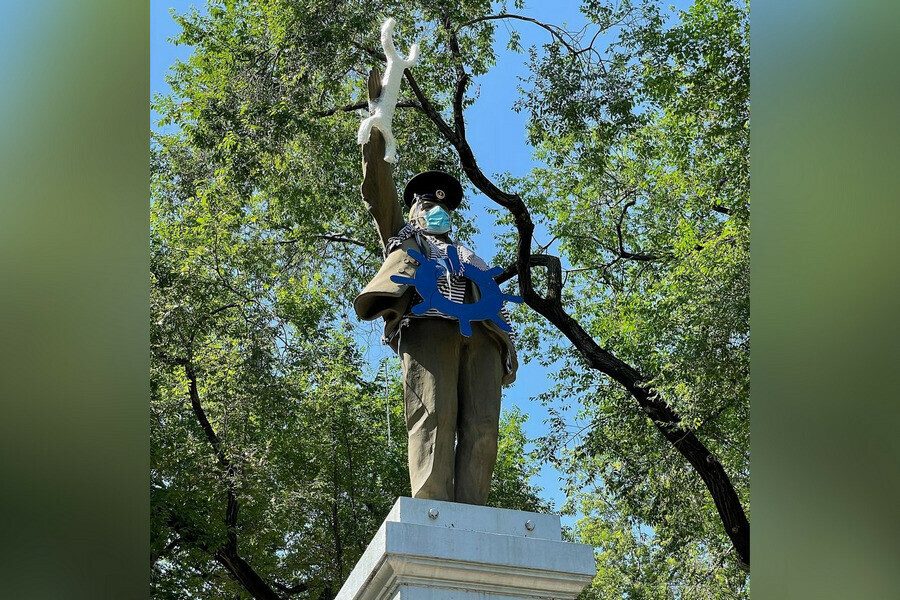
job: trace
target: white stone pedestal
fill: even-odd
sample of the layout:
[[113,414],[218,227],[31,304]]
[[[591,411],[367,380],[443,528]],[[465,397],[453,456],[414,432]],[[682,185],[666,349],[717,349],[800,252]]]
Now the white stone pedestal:
[[593,550],[590,546],[562,542],[559,516],[436,501],[400,497],[337,595],[336,600],[525,600],[544,599],[571,600],[590,582],[596,572]]

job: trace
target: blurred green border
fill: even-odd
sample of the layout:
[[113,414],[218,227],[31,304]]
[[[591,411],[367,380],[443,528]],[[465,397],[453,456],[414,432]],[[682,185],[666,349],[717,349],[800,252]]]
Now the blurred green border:
[[900,110],[900,2],[828,2],[806,0],[787,2],[754,2],[751,6],[751,193],[752,197],[751,324],[753,335],[751,383],[753,597],[763,598],[900,598],[900,436],[898,432],[898,294],[900,287],[897,240],[900,223]]
[[[3,128],[0,145],[0,233],[3,417],[0,421],[3,598],[138,598],[148,594],[148,260],[149,4],[111,0],[106,2],[29,2],[4,7],[0,20],[0,62],[5,85],[0,92]],[[839,3],[805,1],[752,3],[752,315],[753,597],[758,598],[900,598],[900,516],[900,436],[897,432],[898,322],[896,311],[900,274],[897,257],[900,76],[900,2]]]
[[149,595],[149,428],[148,413],[149,327],[149,3],[131,0],[74,2],[4,2],[0,19],[0,123],[0,203],[0,336],[3,413],[0,422],[0,549],[0,598],[140,598]]

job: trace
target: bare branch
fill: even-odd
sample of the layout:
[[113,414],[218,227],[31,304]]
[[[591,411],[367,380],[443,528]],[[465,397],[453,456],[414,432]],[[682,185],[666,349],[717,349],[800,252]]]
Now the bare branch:
[[[350,112],[368,108],[368,101],[361,101],[354,103],[339,107],[336,107],[313,113],[315,117],[320,118],[333,115],[339,112]],[[401,100],[397,102],[396,106],[402,108],[415,108],[421,110],[422,106],[418,101],[409,99],[410,100]]]
[[618,254],[619,257],[626,260],[631,260],[639,262],[655,262],[665,257],[659,254],[642,252],[634,253],[622,250]]
[[518,274],[518,268],[516,263],[512,263],[504,269],[505,270],[494,278],[498,285],[506,282],[514,277]]
[[618,256],[624,259],[639,261],[644,262],[649,262],[659,260],[663,256],[658,254],[641,252],[633,253],[625,250],[623,243],[622,225],[628,209],[636,203],[636,198],[625,203],[617,221],[616,227],[618,246]]
[[225,305],[224,305],[213,310],[208,313],[207,318],[215,315],[228,309],[238,307],[241,305],[237,303],[230,303]]
[[723,206],[715,205],[711,207],[713,211],[730,216],[732,214],[731,210],[730,210]]
[[[519,195],[502,191],[481,172],[466,138],[456,134],[433,108],[415,83],[411,74],[407,69],[406,76],[426,112],[447,141],[456,147],[464,172],[475,187],[512,214],[518,234],[516,269],[518,276],[519,292],[527,305],[543,316],[571,341],[592,368],[611,377],[631,393],[646,416],[691,465],[704,482],[713,499],[725,529],[741,561],[749,565],[749,523],[734,487],[720,462],[708,459],[712,454],[692,431],[682,427],[680,417],[659,395],[657,391],[645,383],[648,379],[635,369],[599,345],[585,329],[563,308],[559,291],[562,285],[558,270],[548,262],[548,294],[546,298],[540,296],[533,288],[531,273],[532,258],[531,245],[534,227],[528,210]],[[512,270],[508,269],[496,278],[505,281],[504,276],[512,277]],[[549,255],[533,255],[544,257],[549,261]],[[620,252],[625,253],[624,247],[620,247]]]
[[621,231],[619,228],[618,235],[618,248],[611,247],[602,240],[594,236],[584,235],[568,234],[561,237],[577,239],[585,239],[595,243],[599,247],[609,252],[616,257],[613,261],[596,265],[582,269],[568,269],[567,272],[574,272],[584,270],[592,270],[598,268],[605,268],[610,266],[620,260],[631,260],[639,262],[652,262],[672,258],[672,254],[664,251],[660,252],[639,252],[635,253],[625,250],[622,242]]
[[559,237],[558,235],[554,235],[551,239],[547,244],[542,245],[538,242],[538,247],[537,249],[538,253],[546,253],[549,248]]
[[532,23],[546,30],[566,48],[571,54],[578,54],[585,49],[576,48],[568,41],[564,38],[563,34],[564,30],[560,27],[554,25],[550,25],[533,18],[515,14],[505,13],[500,14],[480,17],[467,21],[456,28],[455,33],[464,28],[479,22],[504,19],[519,20]]
[[361,43],[355,41],[351,41],[350,44],[374,58],[380,61],[385,63],[387,62],[387,58],[384,53],[371,46],[367,46]]
[[409,69],[404,69],[404,75],[420,104],[422,109],[429,118],[438,128],[442,134],[455,147],[459,139],[456,133],[446,122],[422,91],[414,77]]
[[562,272],[560,259],[555,256],[547,254],[535,254],[530,257],[530,266],[541,266],[547,268],[547,295],[544,300],[554,303],[561,304],[562,278]]
[[350,237],[345,234],[331,233],[314,236],[318,239],[322,239],[336,242],[356,245],[363,248],[367,248],[367,245],[363,242],[354,238]]
[[208,441],[212,447],[217,460],[227,475],[232,472],[232,466],[222,447],[221,442],[206,415],[201,403],[198,390],[197,378],[192,364],[186,360],[182,360],[181,362],[189,382],[189,397],[192,409]]
[[234,579],[239,583],[255,598],[262,600],[282,600],[252,567],[238,553],[237,526],[239,511],[239,504],[237,500],[234,479],[234,466],[227,455],[201,404],[198,389],[197,377],[192,364],[185,359],[182,363],[189,382],[189,396],[192,409],[208,441],[212,447],[217,460],[224,472],[222,477],[227,493],[225,521],[226,529],[226,542],[212,553],[213,558],[225,567]]
[[273,581],[273,587],[277,588],[279,591],[288,596],[296,595],[304,592],[308,590],[309,588],[308,584],[304,582],[299,583],[293,586],[287,586],[276,581]]
[[[728,182],[729,178],[726,176],[722,176],[716,183],[714,191],[714,196],[717,197],[719,196],[724,185]],[[719,205],[712,205],[712,210],[719,213],[731,216],[732,212],[727,208],[723,206]]]
[[451,26],[451,21],[449,16],[445,14],[443,24],[449,35],[449,45],[457,76],[452,103],[456,135],[461,139],[465,139],[465,124],[463,112],[463,103],[465,91],[469,81],[469,77],[464,68],[460,49],[456,32]]

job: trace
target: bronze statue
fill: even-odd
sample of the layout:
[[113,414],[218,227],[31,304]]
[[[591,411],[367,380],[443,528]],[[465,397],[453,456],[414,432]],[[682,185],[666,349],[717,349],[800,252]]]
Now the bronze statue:
[[[439,261],[446,266],[446,276],[434,277],[442,301],[470,304],[480,301],[480,288],[464,272],[494,273],[472,251],[450,239],[449,217],[462,200],[463,188],[453,176],[439,171],[426,171],[409,180],[402,197],[409,211],[407,220],[403,216],[389,163],[385,159],[385,139],[379,128],[372,128],[362,148],[362,196],[378,230],[385,257],[382,267],[353,303],[361,320],[385,319],[384,340],[402,359],[406,424],[409,437],[409,469],[413,497],[483,505],[487,499],[493,468],[496,460],[502,384],[513,383],[518,364],[506,317],[465,322],[429,306],[411,284],[423,260]],[[368,78],[369,97],[375,107],[382,91],[379,73],[374,68]],[[471,336],[461,333],[471,327]]]

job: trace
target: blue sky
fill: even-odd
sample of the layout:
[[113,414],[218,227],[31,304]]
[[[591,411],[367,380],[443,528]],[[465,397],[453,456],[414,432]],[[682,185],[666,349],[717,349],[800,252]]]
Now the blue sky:
[[[473,82],[473,86],[480,86],[479,98],[466,114],[468,138],[480,166],[488,176],[508,172],[515,176],[526,175],[535,164],[526,141],[526,115],[511,110],[518,95],[519,78],[527,77],[526,56],[505,50],[508,39],[507,27],[501,22],[498,27],[495,47],[498,57],[496,66]],[[190,48],[175,45],[168,41],[179,33],[179,27],[171,17],[170,9],[183,14],[192,6],[202,10],[204,2],[178,0],[151,0],[151,93],[167,93],[169,88],[165,80],[166,71],[178,59],[186,59],[190,54]],[[536,438],[546,433],[547,409],[530,399],[550,388],[548,371],[534,362],[520,366],[516,383],[504,392],[504,407],[517,406],[530,417],[524,429],[529,438]],[[525,8],[514,12],[543,21],[579,29],[585,22],[577,0],[528,2]],[[481,225],[482,233],[474,237],[475,250],[488,260],[495,254],[494,243],[489,231],[494,219],[483,210],[493,205],[485,196],[470,197],[473,215]],[[559,509],[565,500],[558,471],[547,465],[533,481],[544,489],[544,495]],[[531,23],[513,22],[520,34],[522,46],[539,45],[550,41],[550,33]],[[378,344],[378,336],[373,334],[369,340],[369,360],[374,364],[393,354],[389,349]],[[563,524],[573,525],[575,518],[563,517]],[[545,242],[539,229],[536,236],[538,242]]]

